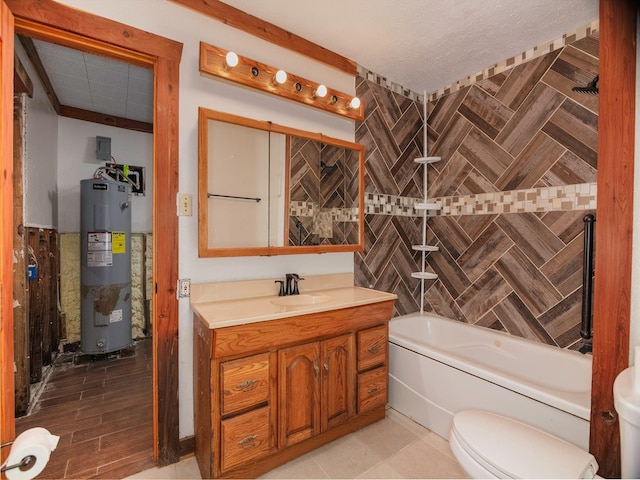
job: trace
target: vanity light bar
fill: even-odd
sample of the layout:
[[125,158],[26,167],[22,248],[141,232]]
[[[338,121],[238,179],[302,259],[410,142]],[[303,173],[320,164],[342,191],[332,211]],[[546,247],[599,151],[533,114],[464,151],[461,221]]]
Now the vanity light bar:
[[[339,115],[360,121],[364,120],[364,105],[360,99],[332,89],[325,86],[279,69],[236,54],[232,52],[201,42],[199,68],[201,73],[215,76],[270,93]],[[324,95],[317,94],[326,92]]]

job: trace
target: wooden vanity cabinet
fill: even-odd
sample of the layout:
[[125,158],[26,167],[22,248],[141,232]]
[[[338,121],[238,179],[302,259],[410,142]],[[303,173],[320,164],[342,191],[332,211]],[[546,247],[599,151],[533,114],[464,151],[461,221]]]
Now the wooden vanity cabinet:
[[387,398],[387,356],[388,322],[392,314],[393,300],[359,306],[221,328],[212,328],[199,314],[194,314],[194,401],[196,458],[203,478],[242,478],[255,477],[339,437],[384,418]]
[[352,333],[319,342],[290,347],[279,350],[278,355],[279,374],[278,378],[279,390],[279,419],[278,423],[280,448],[297,443],[344,422],[353,416],[355,411],[354,338]]

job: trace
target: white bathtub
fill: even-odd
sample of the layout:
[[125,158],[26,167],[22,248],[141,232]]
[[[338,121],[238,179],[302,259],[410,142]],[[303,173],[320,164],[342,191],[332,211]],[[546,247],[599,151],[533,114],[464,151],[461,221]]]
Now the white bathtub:
[[529,341],[500,332],[455,321],[427,313],[417,313],[391,319],[389,326],[389,403],[391,407],[413,419],[448,440],[453,415],[460,410],[472,408],[493,412],[521,420],[588,450],[589,436],[591,375],[591,356]]

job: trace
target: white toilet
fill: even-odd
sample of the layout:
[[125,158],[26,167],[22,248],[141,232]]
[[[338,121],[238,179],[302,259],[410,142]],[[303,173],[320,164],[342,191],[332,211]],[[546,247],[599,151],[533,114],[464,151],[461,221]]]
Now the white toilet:
[[[635,367],[631,367],[626,369],[618,375],[614,383],[614,405],[618,414],[620,429],[621,451],[621,474],[622,478],[640,478],[640,457],[638,453],[640,450],[640,385],[636,384],[634,389],[634,383],[639,383],[635,377]],[[636,362],[640,361],[637,351],[636,353]]]
[[[597,478],[598,463],[592,455],[574,445],[536,428],[513,419],[480,410],[463,410],[454,415],[449,441],[452,451],[465,471],[473,478],[572,478],[576,479]],[[622,478],[640,478],[640,458],[637,453],[640,449],[640,383],[634,390],[634,377],[635,367],[629,367],[618,376],[614,384],[614,400],[619,419],[621,438],[621,452]]]
[[571,478],[578,479],[595,478],[598,467],[595,457],[576,446],[536,428],[518,421],[488,412],[476,410],[464,410],[454,415],[449,441],[452,451],[464,470],[473,478]]

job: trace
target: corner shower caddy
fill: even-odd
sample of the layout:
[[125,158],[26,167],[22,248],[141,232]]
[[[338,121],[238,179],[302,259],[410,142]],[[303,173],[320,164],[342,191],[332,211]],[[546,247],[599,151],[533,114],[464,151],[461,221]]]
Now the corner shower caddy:
[[412,273],[411,276],[421,280],[420,313],[424,313],[424,304],[425,280],[434,280],[438,278],[437,274],[425,271],[426,265],[426,258],[427,254],[438,250],[437,246],[428,245],[426,237],[428,211],[437,211],[441,209],[441,205],[437,203],[429,201],[427,182],[427,173],[428,165],[440,161],[442,157],[436,156],[428,156],[427,143],[427,95],[425,90],[423,100],[423,114],[424,120],[423,133],[424,157],[414,159],[415,163],[423,165],[423,202],[419,202],[414,205],[415,210],[422,211],[422,244],[412,246],[413,250],[422,252],[421,265],[421,271]]

